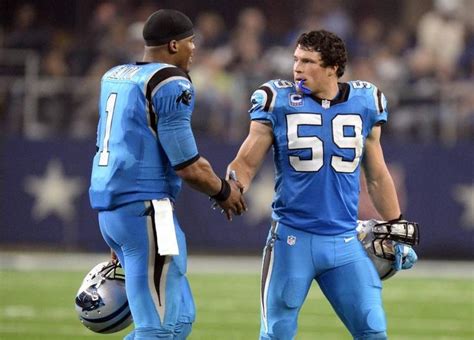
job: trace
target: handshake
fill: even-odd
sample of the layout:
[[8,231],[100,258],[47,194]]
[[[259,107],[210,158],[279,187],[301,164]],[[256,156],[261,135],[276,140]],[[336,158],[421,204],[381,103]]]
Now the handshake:
[[228,220],[232,222],[232,215],[240,215],[247,211],[247,206],[243,196],[244,186],[238,181],[236,173],[233,169],[228,174],[228,179],[221,179],[222,183],[221,190],[216,194],[208,198],[213,201],[211,208],[215,210],[219,206],[221,209],[221,213],[225,213]]

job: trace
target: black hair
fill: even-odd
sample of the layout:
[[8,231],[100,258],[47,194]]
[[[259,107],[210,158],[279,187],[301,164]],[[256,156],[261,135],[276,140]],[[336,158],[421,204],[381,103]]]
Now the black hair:
[[345,67],[347,62],[347,52],[343,40],[335,34],[324,30],[319,30],[317,31],[312,31],[301,34],[297,41],[297,45],[301,45],[301,48],[320,53],[321,59],[324,67],[337,66],[337,73],[338,78],[342,77],[345,71]]

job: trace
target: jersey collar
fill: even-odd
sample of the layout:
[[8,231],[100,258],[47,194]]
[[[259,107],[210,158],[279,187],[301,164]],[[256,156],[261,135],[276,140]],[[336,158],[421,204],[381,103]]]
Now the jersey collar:
[[331,100],[318,98],[318,97],[312,94],[310,96],[311,98],[320,104],[323,108],[327,109],[332,106],[341,103],[345,102],[349,98],[350,88],[349,84],[347,83],[338,83],[338,86],[339,90],[338,94],[335,98]]

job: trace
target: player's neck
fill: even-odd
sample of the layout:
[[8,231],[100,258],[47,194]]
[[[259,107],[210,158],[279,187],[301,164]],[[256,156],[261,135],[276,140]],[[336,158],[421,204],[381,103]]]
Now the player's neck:
[[328,86],[322,87],[313,93],[313,95],[317,97],[317,98],[331,100],[335,99],[337,97],[339,90],[338,82],[337,81],[335,82],[331,82],[326,85]]
[[144,62],[161,63],[174,64],[174,60],[173,56],[168,53],[164,49],[158,48],[146,48],[144,52],[143,58],[142,61]]

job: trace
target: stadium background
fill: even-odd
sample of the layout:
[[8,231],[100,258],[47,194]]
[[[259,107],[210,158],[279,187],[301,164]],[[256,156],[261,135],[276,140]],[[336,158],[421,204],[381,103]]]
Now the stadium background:
[[[291,79],[292,54],[296,37],[303,30],[323,28],[337,32],[348,44],[349,66],[343,80],[361,79],[373,82],[384,92],[389,102],[389,123],[384,129],[382,141],[406,217],[421,222],[422,242],[417,250],[422,260],[461,260],[468,273],[467,289],[468,315],[473,321],[473,302],[474,158],[474,43],[474,0],[409,0],[299,1],[249,1],[227,2],[206,0],[196,1],[91,1],[21,1],[1,0],[0,5],[0,189],[0,288],[5,296],[11,280],[19,279],[1,272],[3,267],[15,270],[15,254],[46,252],[61,257],[72,256],[89,268],[87,253],[104,254],[107,250],[100,236],[95,214],[89,207],[87,193],[91,159],[94,152],[99,80],[103,72],[113,65],[142,58],[141,27],[148,14],[162,7],[175,8],[186,12],[196,24],[196,50],[191,76],[196,87],[196,106],[193,122],[200,151],[222,175],[247,132],[249,95],[258,85],[271,78]],[[273,185],[273,171],[270,158],[264,165],[247,197],[250,208],[249,214],[228,224],[218,212],[210,210],[208,198],[184,186],[177,208],[191,254],[231,255],[238,260],[244,255],[258,255],[266,237]],[[377,216],[364,193],[359,207],[361,219]],[[0,298],[0,339],[6,309]]]

